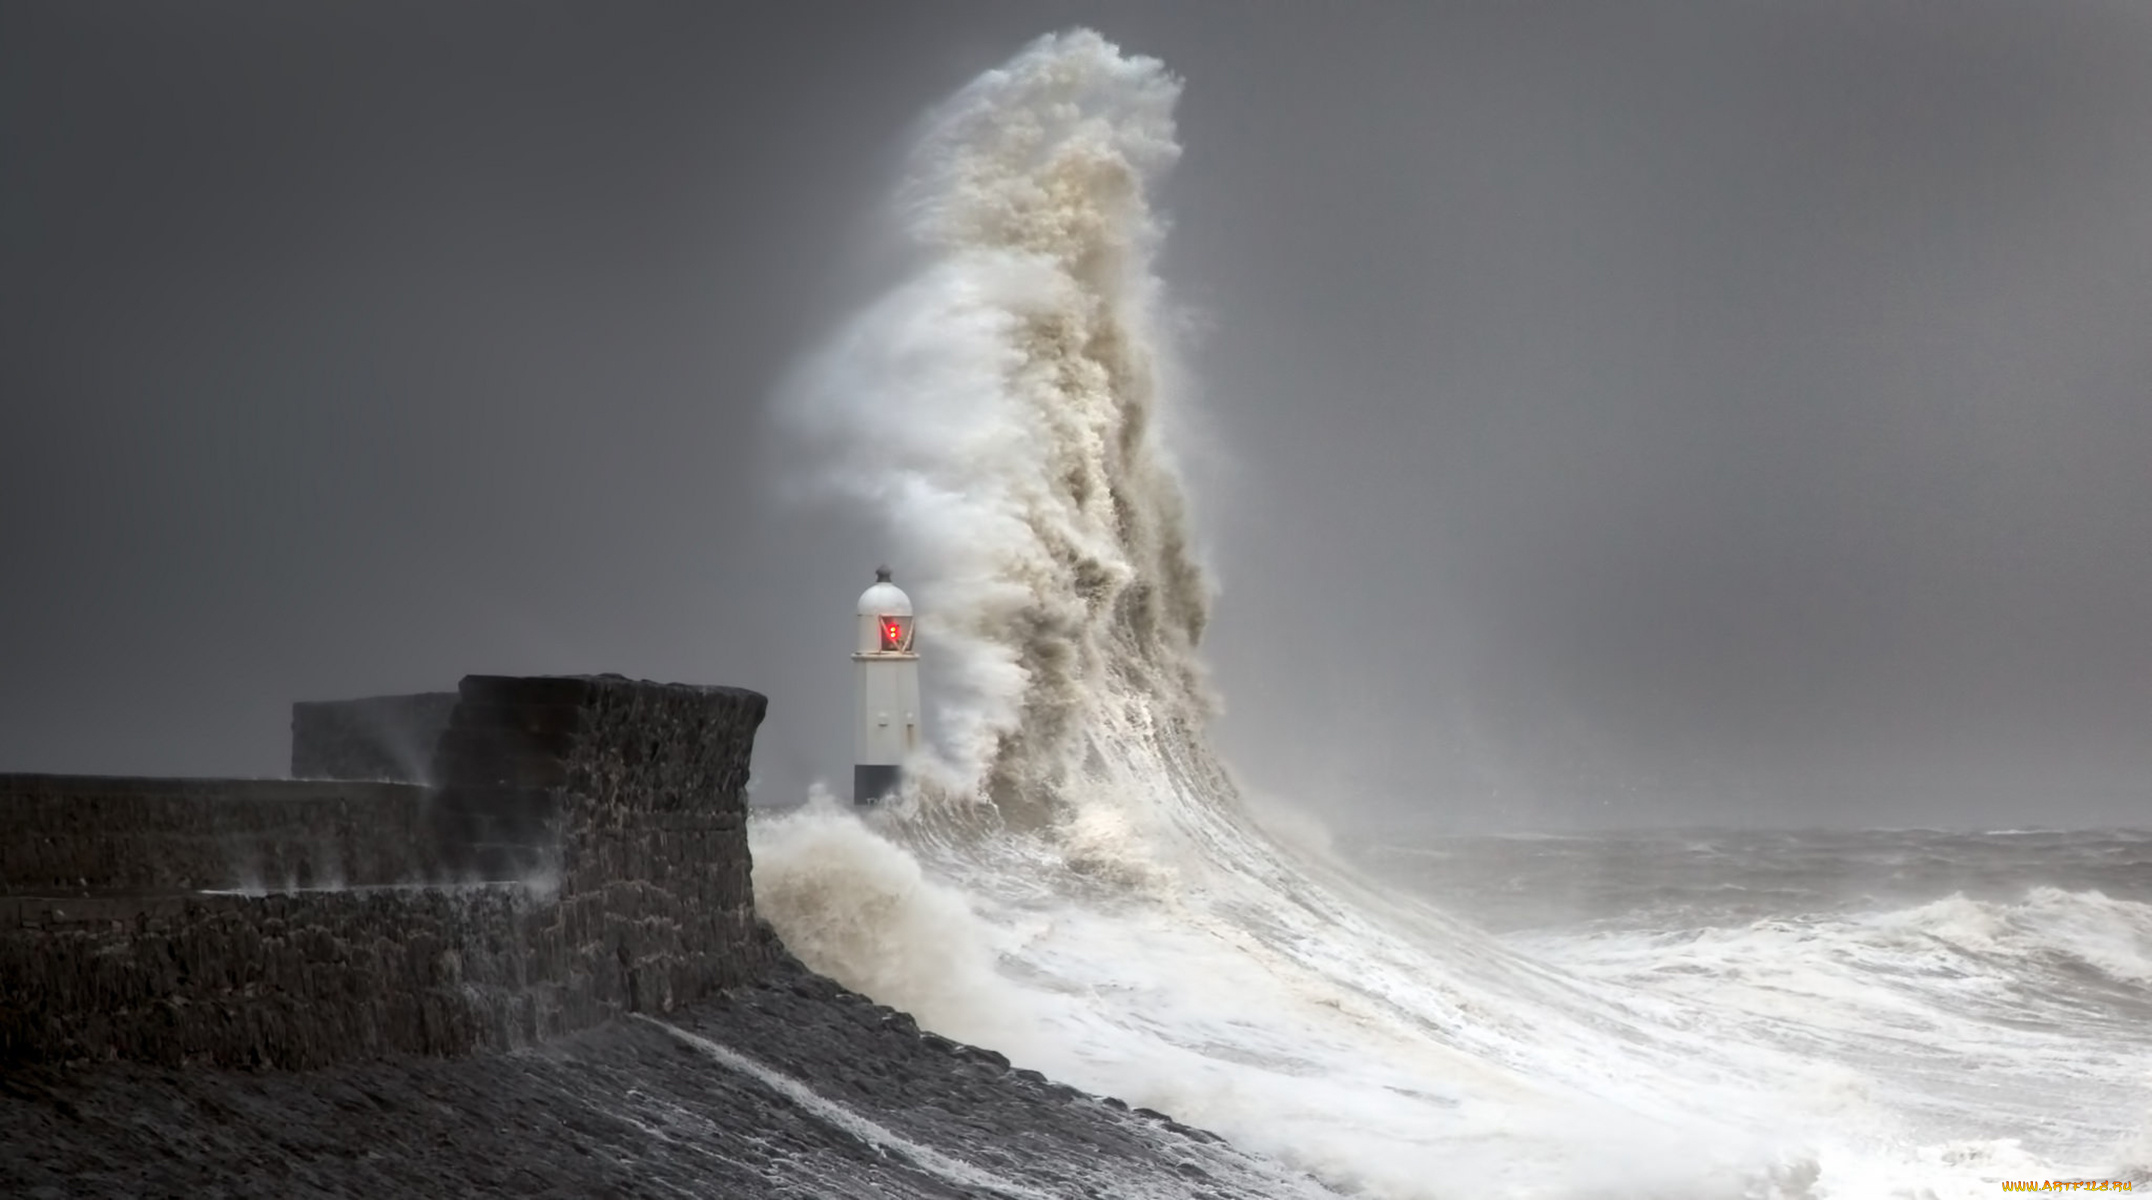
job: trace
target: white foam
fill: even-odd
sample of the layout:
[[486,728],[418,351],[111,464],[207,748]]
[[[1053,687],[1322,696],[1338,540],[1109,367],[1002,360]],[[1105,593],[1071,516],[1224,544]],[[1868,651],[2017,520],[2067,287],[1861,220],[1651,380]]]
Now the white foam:
[[782,930],[786,945],[806,963],[844,963],[843,982],[855,990],[912,1014],[925,1026],[979,1044],[1008,1049],[1021,1040],[1026,1027],[1008,1016],[1019,1006],[1011,988],[996,971],[991,929],[975,917],[958,889],[927,876],[914,856],[877,834],[822,792],[787,815],[758,817],[751,829],[757,911]]

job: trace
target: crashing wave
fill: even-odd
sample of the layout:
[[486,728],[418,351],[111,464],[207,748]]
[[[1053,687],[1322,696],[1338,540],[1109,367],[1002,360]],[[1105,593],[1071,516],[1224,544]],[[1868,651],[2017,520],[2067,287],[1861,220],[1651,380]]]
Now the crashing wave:
[[[806,962],[952,1036],[993,1046],[1071,1082],[1173,1111],[1347,1188],[1395,1198],[1458,1194],[1728,1196],[1847,1194],[1834,1179],[1943,1189],[1854,1071],[1769,1043],[1748,1013],[1715,1014],[1604,973],[1563,971],[1257,832],[1204,732],[1216,706],[1198,655],[1212,598],[1166,434],[1175,423],[1151,187],[1178,156],[1173,112],[1181,85],[1161,64],[1078,30],[1040,39],[930,113],[897,198],[914,257],[909,275],[842,329],[802,371],[779,407],[824,489],[880,516],[919,600],[921,643],[941,666],[938,752],[910,766],[906,802],[865,825],[825,798],[755,832],[758,903]],[[1847,1128],[1870,1141],[1816,1148]]]

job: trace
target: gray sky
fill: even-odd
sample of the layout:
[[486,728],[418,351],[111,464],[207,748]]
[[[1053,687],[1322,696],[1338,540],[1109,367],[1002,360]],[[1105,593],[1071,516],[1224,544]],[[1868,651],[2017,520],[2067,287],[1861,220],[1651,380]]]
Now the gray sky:
[[846,767],[849,607],[880,553],[860,522],[781,505],[767,400],[791,363],[862,299],[882,266],[872,218],[916,114],[1038,33],[1083,22],[1186,78],[1164,272],[1186,310],[1204,440],[1190,458],[1222,595],[1209,653],[1230,709],[1220,734],[1243,780],[1352,824],[1404,814],[1439,825],[2147,823],[2152,805],[2152,10],[2136,3],[1448,5],[542,5],[6,4],[0,29],[0,770],[277,774],[289,701],[443,686],[467,671],[602,671],[759,687],[774,698],[757,762],[766,795]]

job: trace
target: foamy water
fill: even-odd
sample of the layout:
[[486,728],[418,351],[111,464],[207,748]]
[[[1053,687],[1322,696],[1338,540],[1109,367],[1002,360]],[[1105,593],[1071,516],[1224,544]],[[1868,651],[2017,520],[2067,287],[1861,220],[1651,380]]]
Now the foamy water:
[[[826,798],[754,829],[758,903],[807,963],[953,1037],[1000,1048],[1019,1064],[1207,1126],[1339,1188],[1385,1197],[1990,1195],[2000,1180],[2142,1170],[2150,1057],[2125,1023],[2034,1000],[2008,977],[2057,943],[2128,996],[2146,988],[2145,906],[2072,892],[2029,894],[2018,908],[1944,898],[1906,909],[1715,927],[1537,929],[1496,936],[1327,856],[1286,848],[1255,826],[1203,733],[1213,707],[1197,653],[1212,593],[1197,557],[1167,439],[1175,423],[1152,258],[1161,234],[1147,191],[1178,154],[1172,115],[1180,86],[1161,66],[1082,31],[1041,40],[930,115],[897,202],[917,246],[916,270],[807,362],[779,407],[826,489],[880,513],[919,602],[921,653],[941,656],[940,748],[913,764],[904,801],[864,822]],[[1955,1086],[1980,1069],[1999,1071],[1997,1088]]]

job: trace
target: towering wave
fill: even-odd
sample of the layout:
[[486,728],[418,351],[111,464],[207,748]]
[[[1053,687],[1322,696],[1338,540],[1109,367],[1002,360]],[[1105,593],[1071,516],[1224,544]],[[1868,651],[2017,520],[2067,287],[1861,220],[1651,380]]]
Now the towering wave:
[[943,721],[949,760],[928,777],[930,802],[986,801],[1006,823],[1033,829],[1074,823],[1082,797],[1124,792],[1128,773],[1199,770],[1208,784],[1223,778],[1203,759],[1199,731],[1212,708],[1195,652],[1207,618],[1211,587],[1191,545],[1180,482],[1159,437],[1164,409],[1153,258],[1162,232],[1146,201],[1151,182],[1178,157],[1172,114],[1180,84],[1154,59],[1124,56],[1094,32],[1048,36],[963,90],[930,117],[899,195],[899,212],[920,261],[914,276],[857,318],[813,364],[786,414],[817,444],[825,481],[885,514],[904,560],[923,581],[924,633],[954,679]]
[[812,357],[779,405],[822,486],[882,516],[921,604],[921,641],[941,663],[940,750],[913,769],[906,803],[866,824],[826,803],[754,830],[758,903],[807,962],[951,1035],[992,1045],[1075,1084],[1174,1111],[1342,1187],[1401,1199],[1462,1194],[1793,1197],[1936,1185],[1938,1169],[1894,1141],[1897,1116],[1848,1082],[1847,1070],[1768,1043],[1774,1015],[1713,1014],[1633,980],[1627,963],[1569,972],[1368,884],[1333,863],[1280,849],[1252,827],[1203,733],[1215,705],[1197,655],[1212,598],[1165,435],[1174,424],[1150,188],[1177,158],[1173,112],[1180,85],[1161,65],[1082,30],[1039,39],[928,116],[897,198],[913,269]]

